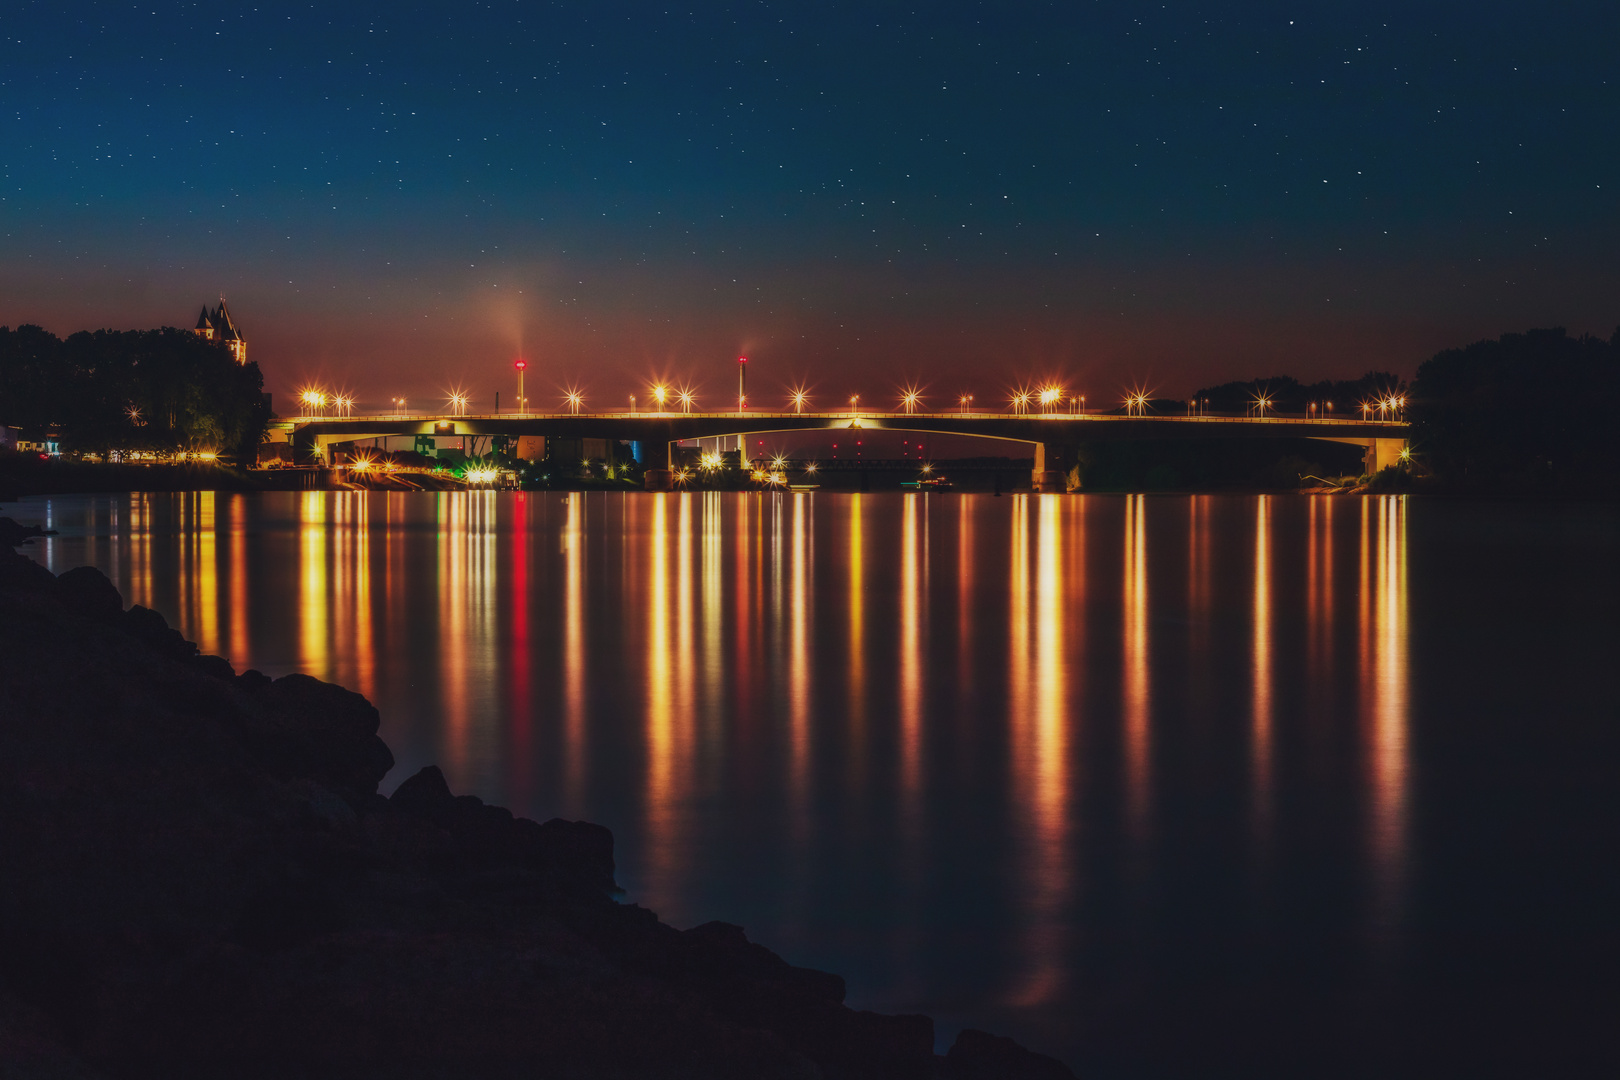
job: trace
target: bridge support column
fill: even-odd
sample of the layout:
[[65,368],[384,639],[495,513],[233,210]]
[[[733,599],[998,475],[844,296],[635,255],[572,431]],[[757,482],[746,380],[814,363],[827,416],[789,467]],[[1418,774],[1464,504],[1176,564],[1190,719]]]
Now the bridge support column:
[[1404,438],[1376,438],[1369,441],[1364,452],[1363,469],[1368,476],[1373,475],[1385,468],[1399,464],[1406,443]]
[[1035,492],[1043,494],[1063,494],[1068,492],[1068,481],[1067,472],[1064,466],[1064,448],[1056,446],[1049,447],[1044,443],[1036,443],[1035,448],[1035,460],[1032,475],[1032,488]]
[[644,489],[651,492],[667,492],[673,490],[677,442],[670,442],[667,446],[665,468],[648,468],[644,475]]

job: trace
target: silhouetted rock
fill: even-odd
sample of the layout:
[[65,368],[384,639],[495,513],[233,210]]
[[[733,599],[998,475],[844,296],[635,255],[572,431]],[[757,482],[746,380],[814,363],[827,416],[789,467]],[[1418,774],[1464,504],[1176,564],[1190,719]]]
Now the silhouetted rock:
[[70,570],[57,577],[57,588],[64,603],[86,617],[104,620],[117,619],[123,612],[122,598],[113,584],[99,569],[86,566]]
[[250,693],[255,693],[266,689],[272,685],[272,680],[261,672],[255,669],[250,669],[236,676],[236,685],[241,689]]
[[86,571],[55,578],[6,548],[0,552],[0,975],[0,1073],[51,1076],[413,1077],[832,1078],[852,1080],[1067,1076],[1061,1066],[1002,1039],[965,1033],[947,1060],[934,1055],[932,1020],[849,1010],[839,976],[793,966],[732,925],[715,922],[678,932],[641,907],[616,901],[612,833],[588,822],[530,821],[451,790],[438,768],[426,767],[384,799],[376,787],[393,762],[364,697],[299,674],[275,680],[204,655],[147,608],[123,612],[105,577]]
[[437,766],[428,765],[401,783],[389,800],[393,805],[407,811],[432,819],[451,804],[454,797],[442,772]]
[[192,667],[212,677],[225,681],[235,681],[236,675],[233,666],[223,657],[210,654],[195,656],[190,663]]
[[198,655],[198,650],[195,644],[184,639],[178,630],[172,629],[160,613],[140,605],[134,605],[123,613],[123,628],[127,634],[139,640],[152,651],[172,660],[187,661]]
[[1074,1074],[1068,1067],[1055,1059],[1029,1050],[1012,1039],[973,1029],[964,1029],[946,1056],[946,1076],[951,1080],[1074,1080]]
[[361,796],[372,796],[393,763],[392,754],[377,734],[381,721],[376,709],[361,695],[302,674],[290,674],[260,691],[247,709],[252,744],[266,765],[281,776],[312,775]]
[[21,545],[36,537],[54,535],[54,531],[41,530],[36,526],[24,526],[9,517],[0,517],[0,547],[11,548]]

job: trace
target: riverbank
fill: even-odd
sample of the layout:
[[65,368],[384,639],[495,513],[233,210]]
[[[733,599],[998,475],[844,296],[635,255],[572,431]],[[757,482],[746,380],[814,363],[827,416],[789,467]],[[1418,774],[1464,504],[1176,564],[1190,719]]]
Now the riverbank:
[[394,759],[377,734],[379,714],[362,696],[299,674],[275,680],[199,653],[152,610],[128,608],[101,573],[84,567],[56,577],[11,549],[25,531],[6,521],[0,533],[0,965],[0,1071],[59,1076],[546,1077],[1067,1077],[1061,1064],[984,1033],[965,1031],[947,1055],[934,1054],[932,1020],[849,1010],[839,976],[792,966],[725,923],[679,931],[616,896],[612,834],[586,822],[531,822],[449,790],[437,768],[426,767],[385,799],[377,788]]
[[465,490],[466,484],[450,475],[414,471],[354,478],[326,468],[243,469],[217,462],[177,464],[116,463],[58,460],[9,454],[0,456],[0,502],[15,501],[22,496],[128,492],[340,490],[364,489],[387,490]]

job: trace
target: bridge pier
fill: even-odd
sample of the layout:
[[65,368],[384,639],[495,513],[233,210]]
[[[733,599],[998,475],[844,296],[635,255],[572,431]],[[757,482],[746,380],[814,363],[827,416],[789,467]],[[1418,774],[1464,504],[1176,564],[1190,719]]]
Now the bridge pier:
[[644,474],[644,490],[651,492],[668,492],[673,490],[675,469],[679,442],[671,441],[666,446],[666,462],[664,468],[648,468]]
[[1369,475],[1374,475],[1386,467],[1398,465],[1401,459],[1401,454],[1405,447],[1405,438],[1376,438],[1371,440],[1364,453],[1364,470]]
[[[1036,442],[1034,468],[1032,472],[1032,490],[1041,494],[1064,494],[1071,490],[1069,483],[1069,474],[1075,463],[1076,453],[1074,447]],[[1079,486],[1077,479],[1074,487]]]

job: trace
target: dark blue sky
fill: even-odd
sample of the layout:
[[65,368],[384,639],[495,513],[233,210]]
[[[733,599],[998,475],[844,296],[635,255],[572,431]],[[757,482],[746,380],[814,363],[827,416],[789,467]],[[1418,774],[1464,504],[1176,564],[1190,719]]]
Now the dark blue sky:
[[183,323],[223,291],[278,393],[316,377],[375,401],[463,384],[480,400],[510,389],[510,359],[524,351],[536,403],[569,381],[614,405],[656,373],[694,382],[715,403],[730,392],[731,358],[748,351],[760,400],[803,378],[827,401],[920,380],[939,398],[971,389],[982,402],[1018,382],[1056,376],[1101,399],[1136,381],[1175,395],[1203,382],[1256,375],[1353,376],[1372,366],[1407,372],[1439,347],[1538,324],[1609,334],[1620,317],[1620,15],[1607,4],[844,4],[258,3],[12,3],[0,25],[0,323],[39,322],[54,330]]

